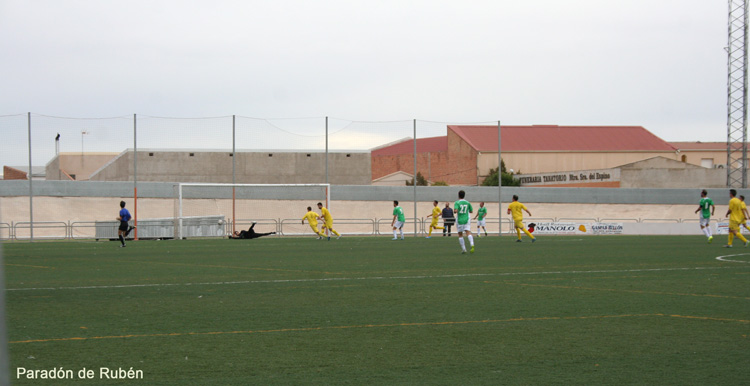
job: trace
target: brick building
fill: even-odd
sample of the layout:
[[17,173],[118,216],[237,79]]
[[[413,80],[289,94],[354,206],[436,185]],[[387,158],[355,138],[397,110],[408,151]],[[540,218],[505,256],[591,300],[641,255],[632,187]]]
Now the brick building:
[[[688,160],[675,146],[661,139],[641,126],[576,126],[535,125],[531,126],[502,126],[502,156],[507,169],[513,169],[518,173],[542,173],[594,169],[607,169],[656,157],[664,158],[701,165],[707,155]],[[473,126],[449,125],[446,136],[417,139],[417,171],[430,181],[443,181],[451,185],[479,185],[486,177],[490,170],[498,166],[498,126]],[[414,140],[406,139],[400,142],[372,150],[372,181],[399,171],[414,175]]]

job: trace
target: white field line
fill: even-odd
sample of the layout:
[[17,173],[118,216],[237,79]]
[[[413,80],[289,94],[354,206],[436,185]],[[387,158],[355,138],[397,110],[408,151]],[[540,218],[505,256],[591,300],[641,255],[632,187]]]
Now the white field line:
[[103,289],[136,288],[159,287],[190,286],[208,286],[250,284],[287,283],[314,282],[345,281],[390,280],[411,280],[445,278],[490,277],[518,276],[551,275],[592,274],[611,273],[656,272],[737,269],[750,268],[750,266],[734,266],[730,267],[698,267],[638,269],[616,270],[563,271],[514,272],[502,273],[467,274],[426,275],[406,276],[391,276],[336,278],[294,279],[256,280],[240,281],[212,282],[182,283],[125,284],[121,285],[62,287],[7,288],[6,291],[68,290]]
[[745,256],[750,255],[750,253],[739,253],[741,254],[736,254],[721,256],[716,257],[716,260],[727,262],[748,263],[750,263],[750,261],[746,261],[738,260],[727,259],[728,257],[741,256]]

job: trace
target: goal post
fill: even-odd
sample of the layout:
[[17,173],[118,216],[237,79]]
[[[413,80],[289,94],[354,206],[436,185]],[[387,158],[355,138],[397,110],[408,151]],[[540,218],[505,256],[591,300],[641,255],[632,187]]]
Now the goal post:
[[321,202],[325,207],[330,207],[330,184],[229,184],[207,183],[179,183],[174,185],[174,219],[175,239],[181,239],[192,237],[223,237],[248,227],[257,222],[256,232],[280,232],[280,220],[288,218],[299,218],[300,222],[308,206],[317,211],[316,203]]

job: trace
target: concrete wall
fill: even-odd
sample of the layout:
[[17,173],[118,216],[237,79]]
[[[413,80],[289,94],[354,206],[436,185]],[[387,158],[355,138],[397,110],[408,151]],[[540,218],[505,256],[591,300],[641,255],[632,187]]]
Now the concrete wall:
[[623,168],[621,171],[621,179],[620,186],[623,188],[687,188],[699,185],[705,188],[722,188],[726,186],[727,177],[725,169],[690,168],[672,169],[627,169]]
[[714,165],[726,165],[727,157],[727,153],[726,148],[718,150],[687,150],[681,149],[680,160],[683,155],[686,156],[686,162],[692,164],[696,165],[701,166],[702,159],[711,159]]
[[60,153],[49,162],[45,167],[46,179],[51,180],[69,180],[67,175],[74,176],[75,180],[82,181],[88,180],[92,174],[119,155],[116,153],[87,153],[83,154],[77,153]]
[[[315,152],[237,152],[234,156],[229,152],[138,150],[137,175],[139,181],[148,181],[232,183],[233,161],[235,156],[236,183],[299,184],[325,182],[325,153]],[[370,153],[360,152],[344,153],[328,153],[328,181],[333,184],[370,185]],[[131,181],[135,172],[132,151],[127,151],[95,173],[90,179],[97,181]]]
[[[517,173],[527,174],[594,169],[608,169],[658,156],[679,160],[679,157],[672,152],[503,152],[502,156],[507,169],[513,169]],[[488,157],[490,163],[493,159],[496,168],[497,153],[483,153],[482,157]]]
[[687,188],[695,186],[701,186],[705,188],[720,188],[726,186],[726,173],[725,169],[706,168],[685,162],[681,162],[662,157],[654,158],[620,166],[621,187],[632,188]]
[[[667,189],[645,189],[623,188],[614,189],[596,188],[559,188],[547,187],[543,188],[505,187],[501,188],[503,202],[510,202],[512,195],[518,194],[524,202],[546,203],[599,204],[659,204],[680,205],[684,204],[697,205],[700,190],[705,187],[698,185],[691,188]],[[463,189],[472,202],[484,201],[497,203],[498,195],[498,187],[467,186],[428,187],[382,186],[335,185],[331,187],[332,200],[361,201],[413,201],[416,192],[417,201],[430,202],[435,199],[442,201],[455,201],[458,190]],[[63,181],[33,181],[34,197],[108,197],[112,198],[133,197],[134,186],[133,182]],[[138,182],[138,197],[143,198],[174,198],[174,183],[162,182]],[[23,197],[28,203],[29,187],[29,180],[0,181],[0,197]],[[721,187],[709,190],[709,194],[718,204],[728,199],[728,188]],[[281,194],[277,191],[270,191],[260,198],[274,198]],[[738,189],[738,194],[750,195],[750,189]],[[295,198],[294,194],[290,192],[288,198]],[[293,189],[289,191],[301,191],[305,194],[303,190]]]

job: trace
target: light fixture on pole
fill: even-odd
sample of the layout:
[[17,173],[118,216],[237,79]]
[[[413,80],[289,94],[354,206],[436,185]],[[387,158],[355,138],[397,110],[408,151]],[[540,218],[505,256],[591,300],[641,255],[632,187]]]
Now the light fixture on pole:
[[81,141],[81,156],[85,155],[84,154],[84,135],[88,135],[89,133],[88,131],[84,130],[82,130],[81,133],[82,138]]

